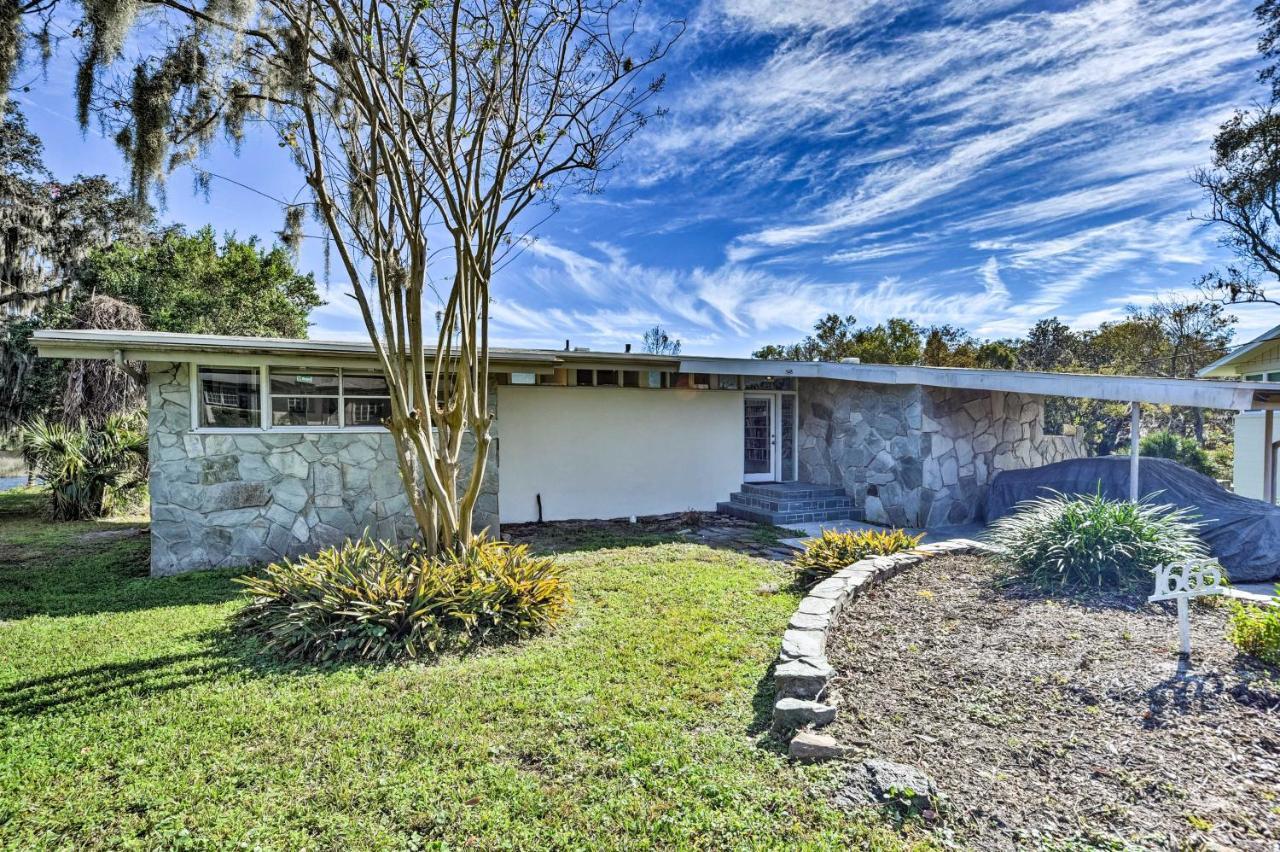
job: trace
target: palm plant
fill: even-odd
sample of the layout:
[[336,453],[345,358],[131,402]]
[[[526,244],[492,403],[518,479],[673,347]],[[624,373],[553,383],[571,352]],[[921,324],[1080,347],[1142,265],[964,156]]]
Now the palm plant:
[[37,418],[27,423],[21,433],[23,454],[32,471],[51,488],[51,515],[58,520],[79,520],[106,516],[128,503],[147,482],[147,437],[143,415],[136,413],[110,415],[100,429],[91,429],[83,423],[69,425]]

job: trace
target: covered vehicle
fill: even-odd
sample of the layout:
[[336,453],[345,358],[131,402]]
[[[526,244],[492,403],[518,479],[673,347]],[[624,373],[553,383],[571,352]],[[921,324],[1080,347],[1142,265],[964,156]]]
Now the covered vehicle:
[[[1200,536],[1234,582],[1254,582],[1280,578],[1280,507],[1234,494],[1210,478],[1168,459],[1141,457],[1139,465],[1139,493],[1150,502],[1186,508],[1196,515]],[[989,522],[1012,512],[1018,503],[1057,491],[1069,495],[1101,493],[1112,500],[1128,500],[1130,459],[1126,455],[1063,461],[1036,468],[998,472],[990,486],[984,514]]]

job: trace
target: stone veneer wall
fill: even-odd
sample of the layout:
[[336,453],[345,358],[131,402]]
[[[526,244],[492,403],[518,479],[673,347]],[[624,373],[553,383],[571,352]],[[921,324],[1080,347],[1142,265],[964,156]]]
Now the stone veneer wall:
[[[189,367],[183,363],[167,365],[150,364],[149,414],[152,574],[158,577],[203,568],[263,563],[316,550],[367,533],[379,539],[407,540],[418,532],[407,507],[389,433],[370,431],[202,433],[191,430]],[[498,530],[498,488],[497,453],[491,451],[484,488],[477,507],[476,526]]]
[[866,521],[900,526],[935,527],[979,520],[988,484],[998,471],[1031,467],[1086,455],[1084,446],[1076,437],[1043,435],[1043,397],[1012,393],[929,388],[917,385],[881,385],[803,378],[799,384],[799,477],[802,481],[843,486]]

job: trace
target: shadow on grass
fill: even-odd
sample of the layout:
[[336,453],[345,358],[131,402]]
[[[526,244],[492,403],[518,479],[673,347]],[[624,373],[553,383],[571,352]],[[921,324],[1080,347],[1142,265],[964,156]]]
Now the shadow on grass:
[[167,693],[217,681],[242,682],[263,678],[300,677],[352,669],[375,670],[413,664],[431,665],[448,658],[462,657],[519,645],[522,640],[499,638],[457,647],[412,660],[401,658],[377,661],[348,658],[322,661],[284,659],[268,650],[259,637],[241,631],[230,618],[218,626],[193,636],[201,645],[200,649],[93,665],[22,680],[0,687],[0,716],[33,717],[61,712],[113,706],[127,700],[152,698]]
[[33,717],[67,708],[116,702],[126,697],[142,698],[215,680],[238,667],[234,660],[222,657],[216,650],[211,649],[92,666],[16,682],[0,689],[0,716]]
[[243,594],[231,580],[243,570],[205,571],[169,578],[149,577],[150,542],[144,518],[126,517],[83,522],[50,520],[46,514],[48,494],[45,489],[21,489],[0,493],[0,620],[13,620],[39,615],[59,617],[115,612],[128,612],[161,607],[224,603]]
[[775,660],[758,681],[752,699],[752,717],[746,731],[747,735],[755,740],[756,747],[761,750],[783,755],[787,754],[788,744],[773,727],[773,710],[776,699],[776,690],[774,678]]
[[231,581],[244,570],[203,571],[167,578],[150,578],[149,573],[149,541],[146,535],[124,539],[72,544],[42,552],[43,548],[29,549],[24,560],[0,562],[0,619],[10,620],[40,615],[59,617],[115,612],[126,612],[163,607],[226,603],[243,595],[242,589]]

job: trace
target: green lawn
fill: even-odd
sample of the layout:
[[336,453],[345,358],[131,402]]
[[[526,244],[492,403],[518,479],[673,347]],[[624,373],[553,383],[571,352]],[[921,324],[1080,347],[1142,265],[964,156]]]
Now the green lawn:
[[791,766],[764,730],[771,701],[768,666],[796,600],[795,593],[758,594],[781,577],[776,564],[706,547],[664,542],[562,553],[577,600],[560,630],[536,640],[426,665],[279,668],[268,665],[225,631],[240,596],[227,571],[165,579],[146,578],[146,537],[115,539],[84,535],[123,526],[121,522],[50,524],[35,518],[40,496],[13,491],[0,498],[0,838],[7,847],[373,848],[756,847],[899,847],[900,835],[873,815],[849,817],[821,803],[812,791],[832,781],[833,768]]

